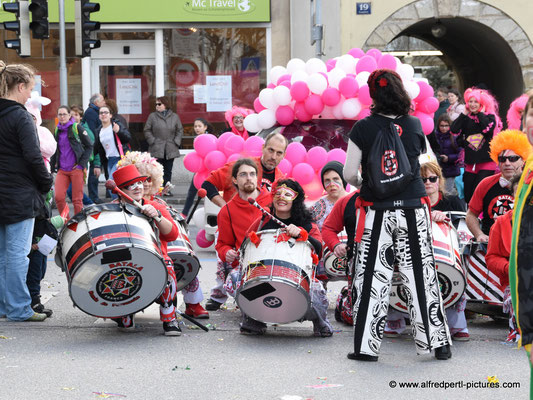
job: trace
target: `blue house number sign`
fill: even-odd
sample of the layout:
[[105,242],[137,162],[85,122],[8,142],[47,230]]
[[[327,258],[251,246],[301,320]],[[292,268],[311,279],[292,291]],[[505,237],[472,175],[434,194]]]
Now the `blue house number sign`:
[[357,2],[356,5],[356,14],[359,15],[371,14],[371,3],[369,2]]

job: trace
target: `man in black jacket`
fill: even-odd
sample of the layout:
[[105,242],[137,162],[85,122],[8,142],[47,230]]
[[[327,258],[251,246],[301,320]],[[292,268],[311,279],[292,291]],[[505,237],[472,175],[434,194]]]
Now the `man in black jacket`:
[[33,71],[25,65],[6,65],[0,60],[0,179],[3,183],[0,187],[0,317],[6,317],[13,321],[43,321],[47,315],[35,313],[31,307],[31,298],[26,285],[26,277],[28,269],[28,260],[35,217],[44,203],[41,194],[49,192],[53,182],[52,177],[46,168],[40,151],[38,138],[34,122],[23,105],[30,96],[34,83]]
[[[94,133],[101,127],[101,122],[99,118],[99,108],[105,104],[104,98],[99,92],[91,96],[88,108],[85,110],[82,122],[86,122],[90,130]],[[98,185],[99,171],[97,176],[95,173],[94,162],[89,163],[88,188],[89,196],[96,205],[103,202],[98,196]]]

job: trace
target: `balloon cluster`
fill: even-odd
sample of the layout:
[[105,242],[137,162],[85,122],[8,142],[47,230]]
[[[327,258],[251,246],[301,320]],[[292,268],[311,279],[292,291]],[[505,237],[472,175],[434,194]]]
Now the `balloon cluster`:
[[420,119],[425,134],[429,134],[433,129],[433,113],[439,108],[439,101],[433,97],[433,88],[423,79],[414,79],[414,69],[411,65],[402,63],[398,58],[388,54],[383,54],[377,49],[370,49],[366,53],[358,48],[353,48],[348,53],[325,62],[316,58],[311,58],[306,62],[297,58],[291,59],[286,66],[274,66],[270,71],[269,78],[271,83],[260,92],[254,103],[255,114],[248,115],[243,122],[248,131],[255,132],[270,128],[276,124],[289,125],[296,119],[303,122],[318,118],[359,120],[369,115],[372,101],[367,83],[370,73],[377,69],[390,69],[395,71],[401,76],[405,89],[413,101],[413,114]]
[[228,162],[234,161],[242,157],[252,157],[261,155],[264,142],[263,138],[256,136],[249,137],[246,141],[240,136],[230,132],[226,132],[218,138],[211,134],[203,134],[196,137],[194,141],[194,151],[186,155],[183,161],[185,168],[190,171],[196,173],[193,180],[195,186],[199,189],[211,171],[218,169]]

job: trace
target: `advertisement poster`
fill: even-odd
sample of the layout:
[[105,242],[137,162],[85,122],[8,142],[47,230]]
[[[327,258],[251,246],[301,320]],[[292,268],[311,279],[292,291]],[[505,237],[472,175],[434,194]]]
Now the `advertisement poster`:
[[218,75],[214,76],[212,75],[206,77],[207,104],[206,109],[207,112],[222,112],[232,108],[232,79],[231,75]]
[[116,79],[116,100],[118,109],[121,114],[142,114],[142,102],[141,79],[133,78],[129,79]]

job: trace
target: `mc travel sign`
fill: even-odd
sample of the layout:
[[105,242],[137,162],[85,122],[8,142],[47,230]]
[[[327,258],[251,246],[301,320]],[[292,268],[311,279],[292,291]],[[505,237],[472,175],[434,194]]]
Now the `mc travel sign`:
[[[90,19],[104,23],[160,23],[183,22],[270,22],[270,0],[136,0],[93,0],[100,4],[100,11],[92,14]],[[74,0],[65,0],[65,16],[66,22],[74,23]],[[58,1],[48,1],[49,11],[49,20],[54,23],[58,23]],[[0,15],[0,21],[14,20],[14,14],[6,13],[1,10]],[[0,3],[12,2],[13,0],[0,0]]]

